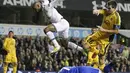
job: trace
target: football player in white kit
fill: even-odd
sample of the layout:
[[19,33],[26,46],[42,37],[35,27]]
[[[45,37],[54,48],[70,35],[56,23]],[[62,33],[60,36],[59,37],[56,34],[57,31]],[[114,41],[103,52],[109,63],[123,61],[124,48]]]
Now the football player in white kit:
[[42,0],[37,2],[36,2],[33,7],[35,8],[33,9],[37,9],[37,11],[41,9],[42,7],[43,11],[44,9],[46,13],[50,20],[51,24],[47,26],[44,30],[45,34],[47,35],[54,45],[54,49],[51,51],[49,52],[52,53],[57,52],[60,48],[61,47],[55,38],[54,34],[52,33],[55,32],[59,33],[59,36],[61,36],[65,42],[65,44],[66,42],[68,47],[73,49],[73,48],[81,51],[82,49],[83,51],[83,48],[79,46],[74,43],[70,42],[67,41],[68,37],[69,27],[69,22],[65,19],[63,17],[54,7],[54,5],[58,3],[59,0],[54,0],[50,2],[47,0]]

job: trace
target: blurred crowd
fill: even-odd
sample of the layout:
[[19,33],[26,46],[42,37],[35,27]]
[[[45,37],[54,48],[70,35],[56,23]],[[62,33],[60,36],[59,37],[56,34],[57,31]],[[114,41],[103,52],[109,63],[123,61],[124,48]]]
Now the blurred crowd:
[[[50,54],[48,51],[49,48],[48,45],[49,44],[48,39],[47,37],[15,37],[16,41],[17,54],[18,62],[18,70],[23,70],[46,71],[57,71],[61,69],[62,67],[67,66],[85,66],[87,61],[87,56],[81,52],[74,49],[72,49],[61,47],[60,51],[54,54]],[[109,48],[106,61],[106,64],[108,64],[115,59],[118,61],[114,66],[112,70],[114,72],[130,72],[130,56],[129,51],[130,53],[130,48],[127,47],[122,44],[113,44],[110,46],[110,50]],[[69,40],[78,44],[80,44],[82,39],[72,38]],[[3,37],[2,41],[4,39]]]
[[112,72],[130,72],[130,48],[125,46],[123,45],[125,44],[112,44],[109,49],[108,52],[106,60],[106,62],[111,62],[113,60],[117,61],[116,62],[116,63],[112,69]]

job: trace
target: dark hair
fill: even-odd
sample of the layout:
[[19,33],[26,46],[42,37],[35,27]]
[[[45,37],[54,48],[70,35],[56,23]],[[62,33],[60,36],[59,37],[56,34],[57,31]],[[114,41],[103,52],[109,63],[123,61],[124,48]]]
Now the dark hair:
[[13,31],[9,31],[9,33],[15,33]]
[[112,6],[112,8],[116,8],[117,6],[117,2],[115,0],[112,0],[108,1],[106,5],[107,7]]

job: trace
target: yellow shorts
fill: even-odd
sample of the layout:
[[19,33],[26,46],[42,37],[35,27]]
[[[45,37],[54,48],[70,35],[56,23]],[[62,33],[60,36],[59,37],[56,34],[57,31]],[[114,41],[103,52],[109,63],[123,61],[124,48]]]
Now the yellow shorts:
[[92,57],[94,53],[92,52],[88,52],[88,59],[87,64],[93,65],[91,64],[95,63],[99,63],[99,56],[97,54],[95,58],[92,58]]
[[4,61],[4,62],[9,63],[16,63],[17,61],[17,57],[12,55],[6,55]]
[[101,49],[99,51],[100,54],[104,55],[105,52],[106,54],[105,50],[106,52],[105,48],[109,43],[109,38],[105,38],[104,36],[99,33],[101,32],[95,32],[94,34],[90,35],[85,38],[85,43],[90,46],[91,51],[92,51],[96,50],[93,48],[98,46],[96,45],[101,45]]

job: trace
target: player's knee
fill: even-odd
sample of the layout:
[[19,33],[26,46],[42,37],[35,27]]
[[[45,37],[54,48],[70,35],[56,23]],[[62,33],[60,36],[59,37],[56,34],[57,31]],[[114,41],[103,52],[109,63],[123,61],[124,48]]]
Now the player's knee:
[[45,34],[50,31],[49,28],[50,27],[47,27],[43,30]]
[[84,48],[86,42],[84,41],[86,40],[82,40],[82,44]]
[[52,25],[49,25],[43,30],[45,34],[50,31],[55,32],[56,32],[56,28]]
[[85,48],[89,48],[89,44],[88,46],[87,41],[84,40],[86,39],[82,40],[82,46]]
[[83,38],[82,43],[83,46],[85,44],[85,40]]
[[83,44],[83,48],[88,49],[90,48],[88,44]]
[[6,62],[4,62],[4,66],[8,66],[8,63]]
[[13,66],[16,67],[17,65],[17,63],[13,63]]

